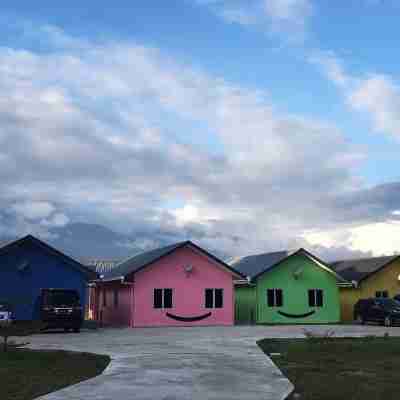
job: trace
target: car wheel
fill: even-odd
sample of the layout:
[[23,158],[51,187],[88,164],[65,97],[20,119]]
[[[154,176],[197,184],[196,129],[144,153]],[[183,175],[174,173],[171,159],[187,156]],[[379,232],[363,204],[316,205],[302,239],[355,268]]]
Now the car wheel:
[[363,317],[361,316],[363,315],[358,314],[360,315],[357,315],[356,319],[357,323],[361,324],[362,325],[366,324],[365,323],[365,321]]
[[384,321],[384,325],[385,327],[389,327],[392,326],[392,321],[390,317],[388,316],[386,317],[385,317]]

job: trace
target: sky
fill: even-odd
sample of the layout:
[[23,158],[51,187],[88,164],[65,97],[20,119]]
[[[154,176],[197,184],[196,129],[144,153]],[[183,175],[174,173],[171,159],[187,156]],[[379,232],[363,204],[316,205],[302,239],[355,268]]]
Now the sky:
[[45,239],[53,238],[74,223],[98,224],[131,238],[124,246],[156,246],[161,236],[166,243],[185,238],[234,256],[303,246],[327,258],[392,254],[400,251],[400,83],[398,46],[400,3],[393,0],[224,0],[70,1],[63,4],[47,1],[2,0],[0,18],[0,236],[35,234]]

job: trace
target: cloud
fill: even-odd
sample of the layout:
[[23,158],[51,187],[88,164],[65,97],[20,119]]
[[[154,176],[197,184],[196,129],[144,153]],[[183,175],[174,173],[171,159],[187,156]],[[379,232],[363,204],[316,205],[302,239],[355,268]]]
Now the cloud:
[[199,5],[208,7],[211,11],[224,20],[229,23],[236,23],[247,27],[252,26],[270,33],[277,33],[282,35],[282,37],[291,41],[298,41],[303,39],[307,32],[309,20],[313,14],[315,8],[310,0],[230,0],[216,0],[212,1],[202,0],[193,0]]
[[400,136],[400,85],[390,76],[382,74],[367,74],[364,76],[353,75],[345,71],[342,61],[332,52],[317,52],[309,57],[309,62],[319,65],[327,78],[337,85],[342,92],[346,103],[351,110],[362,113],[368,117],[377,132],[399,138]]
[[369,114],[376,131],[385,133],[400,138],[400,87],[395,83],[391,77],[375,74],[369,76],[361,81],[357,87],[353,91],[348,94],[348,104],[355,110]]
[[31,220],[47,218],[55,209],[51,203],[42,201],[37,201],[31,202],[27,201],[22,203],[17,203],[12,206],[12,208],[16,213],[17,215]]
[[395,210],[390,201],[396,193],[387,189],[384,199],[375,198],[378,206],[369,211],[362,193],[365,183],[355,174],[365,154],[345,141],[342,131],[328,122],[280,112],[266,91],[250,89],[209,74],[165,55],[162,51],[133,42],[93,42],[77,39],[48,28],[37,33],[49,49],[40,53],[28,48],[18,49],[0,48],[0,210],[14,209],[13,213],[2,212],[1,232],[25,233],[33,230],[41,235],[57,235],[72,222],[98,223],[129,234],[130,240],[118,239],[120,243],[170,242],[190,238],[207,247],[232,255],[285,248],[305,240],[303,234],[312,230],[328,231],[336,226],[345,231],[349,225],[361,225],[384,218]]
[[313,6],[310,0],[264,0],[264,8],[267,15],[276,23],[288,23],[297,26],[298,29],[304,29],[308,19],[312,16],[313,10]]

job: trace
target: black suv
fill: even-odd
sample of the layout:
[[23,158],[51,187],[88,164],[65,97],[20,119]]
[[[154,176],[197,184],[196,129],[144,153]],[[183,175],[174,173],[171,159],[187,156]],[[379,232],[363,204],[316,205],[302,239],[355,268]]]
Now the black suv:
[[400,302],[393,299],[387,298],[372,298],[368,299],[362,299],[357,302],[354,307],[354,319],[362,324],[369,321],[377,322],[381,323],[385,326],[391,326],[399,322],[400,322]]
[[40,311],[41,315],[41,320],[44,324],[46,329],[62,328],[66,331],[71,329],[75,332],[79,332],[83,322],[83,312],[80,301],[79,294],[76,290],[58,289],[42,289],[41,294],[41,302],[40,300],[41,307]]

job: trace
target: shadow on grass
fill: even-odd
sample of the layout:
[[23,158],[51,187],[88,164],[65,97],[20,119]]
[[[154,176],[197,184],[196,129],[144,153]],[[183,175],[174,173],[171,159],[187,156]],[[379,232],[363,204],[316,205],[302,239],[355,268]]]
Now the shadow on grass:
[[345,338],[326,337],[322,336],[302,339],[287,339],[283,340],[271,339],[263,339],[257,343],[267,355],[276,354],[270,357],[295,386],[295,390],[288,399],[327,400],[394,400],[399,398],[400,388],[399,374],[400,370],[400,338],[383,337]]
[[0,352],[0,364],[1,400],[30,400],[40,396],[93,377],[102,373],[109,363],[111,359],[107,356],[88,353],[81,353],[62,351],[43,351],[11,348],[8,352]]

